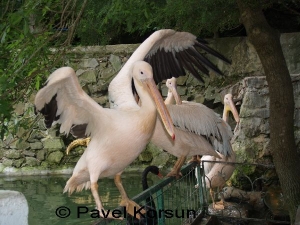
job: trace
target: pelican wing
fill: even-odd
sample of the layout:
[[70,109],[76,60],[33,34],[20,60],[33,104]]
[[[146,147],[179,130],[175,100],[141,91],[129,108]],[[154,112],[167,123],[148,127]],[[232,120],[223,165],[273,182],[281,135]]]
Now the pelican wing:
[[132,73],[131,69],[134,62],[136,61],[143,60],[149,63],[153,69],[153,76],[156,83],[169,78],[183,76],[186,70],[192,73],[199,81],[203,81],[200,71],[207,75],[209,70],[213,70],[219,74],[223,74],[214,64],[207,59],[203,53],[205,52],[214,56],[228,63],[231,63],[224,56],[207,46],[207,42],[203,40],[197,40],[197,37],[187,32],[176,32],[175,30],[167,29],[163,29],[157,31],[152,34],[136,49],[115,78],[111,82],[109,86],[109,99],[111,108],[131,108],[136,106],[136,101],[133,96],[132,91]]
[[69,67],[63,67],[53,72],[49,77],[47,81],[47,85],[38,92],[35,98],[35,108],[44,115],[46,128],[49,128],[56,123],[61,123],[60,132],[67,134],[71,132],[74,137],[84,137],[90,135],[94,130],[95,124],[101,123],[101,116],[105,110],[99,105],[82,90],[74,70]]
[[227,124],[212,110],[205,106],[201,104],[194,103],[183,101],[183,105],[167,105],[170,114],[172,119],[175,126],[183,130],[186,130],[205,137],[213,146],[215,150],[222,154],[226,156],[231,155],[232,149],[230,141],[232,136],[231,130],[228,124]]
[[218,74],[222,75],[222,72],[210,61],[206,58],[203,52],[210,54],[227,63],[231,62],[219,53],[208,46],[206,41],[197,38],[193,34],[186,32],[177,32],[173,30],[161,30],[162,35],[156,41],[146,55],[144,60],[151,64],[153,68],[154,74],[154,78],[157,83],[163,80],[168,79],[172,77],[177,77],[185,75],[185,70],[189,71],[192,75],[200,81],[204,82],[202,77],[199,71],[207,75],[210,69]]

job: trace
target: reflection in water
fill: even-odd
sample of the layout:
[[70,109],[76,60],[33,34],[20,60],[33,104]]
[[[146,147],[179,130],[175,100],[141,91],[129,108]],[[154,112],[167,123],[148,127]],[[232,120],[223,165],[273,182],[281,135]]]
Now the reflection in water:
[[[66,193],[62,193],[64,186],[71,175],[61,176],[56,175],[54,176],[33,176],[11,177],[0,177],[0,189],[13,190],[22,192],[25,196],[29,205],[29,225],[50,224],[48,225],[90,224],[95,220],[90,217],[91,213],[80,214],[78,219],[77,211],[78,209],[82,212],[86,211],[86,206],[89,212],[95,208],[94,200],[89,189],[78,193],[74,193],[70,196]],[[113,179],[104,178],[98,180],[99,190],[105,209],[113,209],[117,207],[121,199],[118,191],[114,183]],[[130,198],[136,195],[142,190],[141,179],[141,172],[130,173],[126,172],[122,175],[123,184]],[[56,214],[56,209],[61,206],[65,206],[69,208],[71,213],[69,217],[65,218],[59,218]],[[148,178],[149,182],[149,186],[160,181],[153,175],[149,175]]]

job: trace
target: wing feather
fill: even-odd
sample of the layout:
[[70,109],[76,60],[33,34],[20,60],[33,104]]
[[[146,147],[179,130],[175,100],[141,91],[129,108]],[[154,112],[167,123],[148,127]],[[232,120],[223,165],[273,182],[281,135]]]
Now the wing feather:
[[230,141],[233,134],[230,129],[229,125],[224,122],[221,117],[217,115],[214,111],[202,104],[183,101],[183,105],[167,105],[170,114],[173,121],[174,125],[180,129],[189,131],[202,136],[206,137],[213,146],[215,150],[222,154],[226,156],[231,155],[232,149]]
[[95,131],[96,124],[101,123],[101,117],[106,111],[82,90],[74,70],[69,67],[63,67],[53,72],[48,78],[46,86],[41,89],[37,94],[35,100],[35,104],[36,110],[42,113],[45,117],[45,121],[47,128],[51,127],[54,123],[61,123],[60,132],[66,134],[70,133],[76,137],[82,137],[86,135],[89,135]]
[[231,62],[218,52],[208,46],[208,44],[205,40],[197,39],[193,34],[186,32],[176,32],[173,30],[161,30],[162,35],[157,39],[144,58],[144,60],[151,64],[155,71],[154,76],[156,82],[161,82],[162,80],[171,78],[172,76],[176,77],[185,75],[184,69],[188,71],[195,77],[199,80],[204,81],[200,72],[204,74],[208,75],[209,70],[215,71],[218,74],[223,75],[221,71],[211,62],[203,55],[203,51],[214,56],[219,59],[227,63]]

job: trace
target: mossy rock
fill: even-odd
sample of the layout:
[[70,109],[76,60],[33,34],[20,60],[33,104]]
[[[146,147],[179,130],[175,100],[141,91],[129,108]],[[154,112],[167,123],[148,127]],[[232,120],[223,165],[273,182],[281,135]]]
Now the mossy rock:
[[165,152],[161,152],[160,154],[154,157],[153,158],[152,163],[150,164],[155,165],[159,167],[165,167],[167,164],[169,160],[170,156],[170,154]]
[[146,150],[142,151],[138,158],[140,160],[138,161],[145,162],[151,162],[151,161],[153,158],[152,154],[148,149],[144,149]]
[[251,182],[253,182],[254,178],[253,180],[249,177],[253,177],[254,172],[256,167],[255,166],[247,165],[238,165],[230,178],[227,182],[228,183],[232,186],[245,190],[245,189],[249,189],[250,186],[251,188]]
[[17,150],[12,149],[4,151],[4,157],[8,158],[9,159],[17,159],[22,157],[22,154],[20,150]]
[[16,148],[19,149],[23,150],[28,149],[30,148],[30,144],[24,140],[19,139],[16,143]]
[[33,157],[25,157],[26,160],[25,165],[29,166],[30,167],[34,167],[40,165],[40,161]]
[[42,140],[43,145],[45,149],[64,149],[65,147],[64,142],[59,138],[48,138],[44,140]]
[[0,163],[0,173],[3,171],[6,166],[4,165],[2,164],[4,163]]
[[45,158],[46,150],[44,149],[40,149],[42,150],[37,151],[36,157],[39,161],[43,161]]
[[12,159],[8,159],[6,158],[2,160],[2,162],[3,166],[8,167],[14,166],[13,165],[13,160]]
[[19,158],[21,159],[17,159],[13,161],[13,166],[17,168],[20,168],[23,164],[25,162],[25,158]]
[[154,157],[160,154],[163,150],[152,143],[150,142],[147,146],[146,148],[148,152],[149,151],[152,155]]
[[51,152],[48,156],[46,160],[51,164],[59,164],[62,159],[64,155],[63,153],[59,151],[54,151],[56,152]]

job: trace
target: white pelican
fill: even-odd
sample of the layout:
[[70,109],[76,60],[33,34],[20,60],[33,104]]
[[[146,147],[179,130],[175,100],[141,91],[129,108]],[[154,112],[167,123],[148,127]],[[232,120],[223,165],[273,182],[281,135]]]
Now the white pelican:
[[[216,151],[217,156],[203,154],[201,160],[212,161],[235,162],[235,154],[231,146],[232,133],[228,124],[229,112],[231,111],[238,126],[240,119],[232,98],[232,94],[226,94],[224,97],[224,104],[223,117],[222,119],[210,109],[202,104],[184,101],[181,100],[177,92],[176,78],[172,78],[167,80],[166,84],[168,88],[168,95],[165,101],[166,104],[173,104],[175,99],[176,105],[171,106],[175,108],[185,107],[191,111],[186,110],[186,113],[179,114],[175,117],[170,109],[169,105],[167,105],[175,126],[175,135],[178,124],[176,124],[177,116],[181,121],[179,125],[179,129],[183,129],[206,136],[209,142],[208,134],[210,130],[211,135],[216,134],[216,133],[211,131],[213,125],[221,137],[221,139],[210,140],[210,143]],[[224,206],[224,200],[221,195],[221,201],[216,203],[214,202],[213,193],[213,188],[223,188],[226,182],[231,176],[235,168],[233,164],[212,163],[206,162],[204,164],[205,179],[206,187],[210,189],[210,193],[213,201],[213,207],[222,209]],[[218,121],[217,125],[209,124],[210,119],[212,121]],[[190,161],[198,161],[197,155]],[[165,150],[173,154],[174,149]],[[211,118],[206,118],[204,123],[202,119],[209,115]],[[181,149],[188,148],[187,145],[183,145]],[[196,169],[195,173],[197,180],[198,178]],[[174,142],[175,144],[178,140],[178,137]],[[199,149],[203,149],[200,144]],[[203,131],[207,132],[204,135]],[[151,140],[153,142],[153,136]],[[224,141],[226,145],[224,147]],[[217,148],[221,145],[221,148]],[[154,133],[156,132],[156,127]]]
[[122,110],[103,108],[99,105],[83,91],[79,84],[78,79],[73,69],[69,67],[63,67],[53,72],[48,79],[47,85],[38,92],[35,99],[35,108],[45,116],[45,122],[48,129],[54,122],[61,123],[60,132],[68,134],[70,132],[77,137],[77,132],[82,134],[82,128],[85,127],[84,133],[91,136],[91,141],[83,154],[75,166],[72,177],[68,181],[64,189],[64,192],[80,191],[84,188],[90,188],[101,216],[111,218],[114,216],[105,212],[98,193],[98,186],[97,182],[99,178],[115,175],[115,182],[121,194],[122,200],[121,205],[126,206],[128,212],[134,215],[132,211],[134,207],[139,205],[129,200],[123,187],[121,181],[120,176],[125,167],[129,165],[140,153],[151,138],[157,116],[155,102],[159,111],[166,122],[166,128],[174,139],[173,126],[161,97],[152,77],[152,69],[150,65],[143,61],[135,61],[132,65],[131,72],[134,79],[135,87],[140,97],[141,103],[140,107],[136,104],[126,110]]
[[[75,137],[81,137],[92,136],[87,149],[78,162],[64,190],[70,192],[91,186],[91,190],[95,199],[98,210],[103,209],[97,190],[97,181],[99,177],[115,175],[115,182],[121,193],[124,205],[129,206],[130,202],[121,183],[120,176],[124,168],[134,160],[149,141],[154,128],[156,118],[152,101],[145,92],[146,88],[142,86],[144,81],[152,79],[152,71],[150,66],[141,60],[148,62],[153,68],[155,81],[159,82],[165,79],[185,75],[185,69],[189,71],[199,80],[203,80],[198,71],[208,74],[209,69],[221,74],[220,70],[208,60],[200,51],[205,51],[228,63],[230,62],[217,52],[207,46],[205,41],[199,40],[192,34],[185,32],[177,32],[169,29],[156,31],[138,47],[117,75],[111,82],[109,86],[109,96],[110,108],[115,110],[103,109],[94,102],[83,92],[74,76],[74,71],[67,73],[72,75],[51,75],[46,88],[42,89],[37,96],[35,104],[37,109],[46,115],[46,123],[49,128],[55,119],[62,124],[60,131],[67,133],[71,132]],[[161,110],[161,118],[173,140],[174,139],[173,124],[170,119],[167,111]],[[133,77],[135,88],[141,100],[141,105],[138,105],[132,92],[132,81]],[[91,185],[85,183],[90,181]]]

